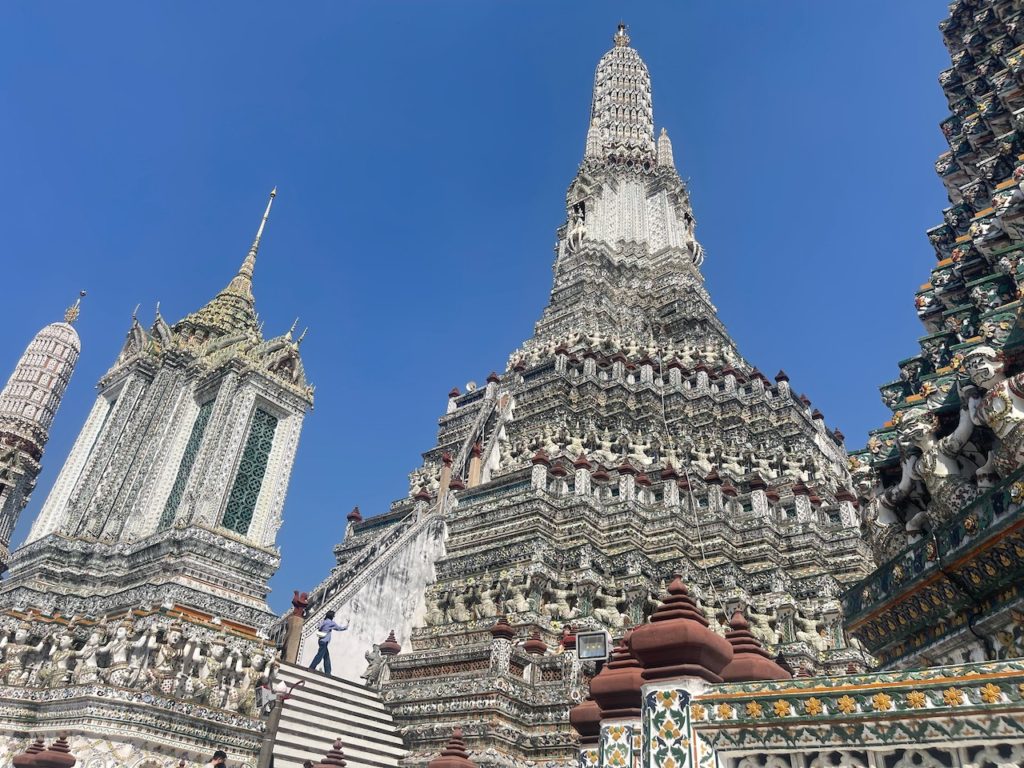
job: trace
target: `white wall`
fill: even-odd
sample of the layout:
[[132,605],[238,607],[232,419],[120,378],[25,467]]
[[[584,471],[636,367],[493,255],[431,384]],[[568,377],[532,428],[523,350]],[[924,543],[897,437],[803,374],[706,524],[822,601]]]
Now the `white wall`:
[[[435,581],[435,562],[445,555],[446,524],[439,517],[424,528],[416,538],[412,539],[399,551],[392,554],[388,562],[350,595],[344,585],[339,592],[341,601],[329,605],[336,613],[336,621],[350,625],[346,632],[333,632],[330,647],[333,675],[360,682],[359,676],[366,668],[365,654],[374,644],[384,642],[392,628],[404,651],[409,649],[409,640],[413,627],[422,626],[425,613],[425,588]],[[308,665],[318,649],[315,627],[307,624],[299,654],[299,663]]]

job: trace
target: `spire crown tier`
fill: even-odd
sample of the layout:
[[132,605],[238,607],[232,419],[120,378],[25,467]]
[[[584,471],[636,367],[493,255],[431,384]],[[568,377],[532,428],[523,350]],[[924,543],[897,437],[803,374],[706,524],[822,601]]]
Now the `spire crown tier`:
[[596,69],[591,112],[591,122],[587,145],[587,156],[606,158],[623,152],[653,159],[655,152],[651,83],[647,67],[635,49],[629,47],[630,40],[624,24],[620,24],[613,38],[614,47],[601,58]]

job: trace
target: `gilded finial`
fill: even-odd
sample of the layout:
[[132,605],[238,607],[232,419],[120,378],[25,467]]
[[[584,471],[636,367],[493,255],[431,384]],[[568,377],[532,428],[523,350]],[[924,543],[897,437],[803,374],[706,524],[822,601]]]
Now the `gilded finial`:
[[627,33],[627,26],[624,21],[620,21],[617,27],[617,31],[613,37],[614,44],[618,47],[627,47],[630,42],[630,38]]
[[251,301],[252,297],[252,280],[256,259],[264,229],[269,217],[272,205],[277,193],[276,185],[270,193],[269,199],[252,245],[238,272],[225,290],[230,293],[243,296]]
[[269,200],[257,232],[254,245],[254,248],[258,247],[258,244],[261,238],[270,213],[273,201],[277,193],[276,185],[270,193]]
[[65,323],[72,324],[79,318],[81,299],[87,295],[85,290],[80,290],[78,298],[74,304],[66,310],[64,317]]

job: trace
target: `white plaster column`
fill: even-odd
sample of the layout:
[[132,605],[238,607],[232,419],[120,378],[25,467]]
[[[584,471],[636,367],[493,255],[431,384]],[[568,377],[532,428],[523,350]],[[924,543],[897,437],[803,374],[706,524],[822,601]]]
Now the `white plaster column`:
[[641,384],[652,385],[654,380],[654,372],[653,363],[649,359],[645,358],[640,365],[640,380]]
[[576,466],[574,478],[574,494],[578,496],[588,496],[592,493],[590,468],[589,461],[585,464],[580,464],[578,459]]
[[621,381],[625,381],[625,367],[626,359],[620,352],[612,358],[612,377],[614,380]]
[[857,502],[852,492],[847,489],[843,488],[836,493],[836,498],[839,507],[841,524],[844,528],[859,528],[860,523],[858,510],[856,506]]
[[796,514],[796,518],[798,522],[810,522],[814,516],[814,510],[809,497],[809,489],[802,482],[798,481],[792,488],[794,499]]
[[555,350],[555,371],[563,374],[567,372],[568,352],[565,348],[561,346]]
[[634,472],[630,467],[629,471],[620,468],[619,473],[619,496],[620,500],[630,500],[635,499],[636,495],[635,488],[636,490]]
[[780,371],[775,378],[777,390],[780,398],[790,397],[792,395],[788,377],[784,371]]
[[550,461],[543,450],[539,450],[534,456],[532,460],[533,466],[531,472],[531,488],[534,490],[539,490],[543,491],[547,489],[547,482],[548,470],[550,466]]
[[668,372],[668,379],[669,383],[672,387],[677,389],[682,388],[683,381],[682,370],[676,365],[670,365]]

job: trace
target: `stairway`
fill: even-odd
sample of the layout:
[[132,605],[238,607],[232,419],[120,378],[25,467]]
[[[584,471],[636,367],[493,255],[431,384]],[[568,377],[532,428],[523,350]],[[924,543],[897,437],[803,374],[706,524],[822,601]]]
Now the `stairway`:
[[277,679],[290,686],[301,679],[305,683],[293,689],[291,697],[284,702],[273,748],[274,768],[300,768],[306,759],[318,764],[336,739],[341,738],[348,768],[365,766],[369,768],[396,768],[406,752],[390,715],[386,710],[376,691],[361,684],[311,671],[303,667],[285,663],[279,669]]

